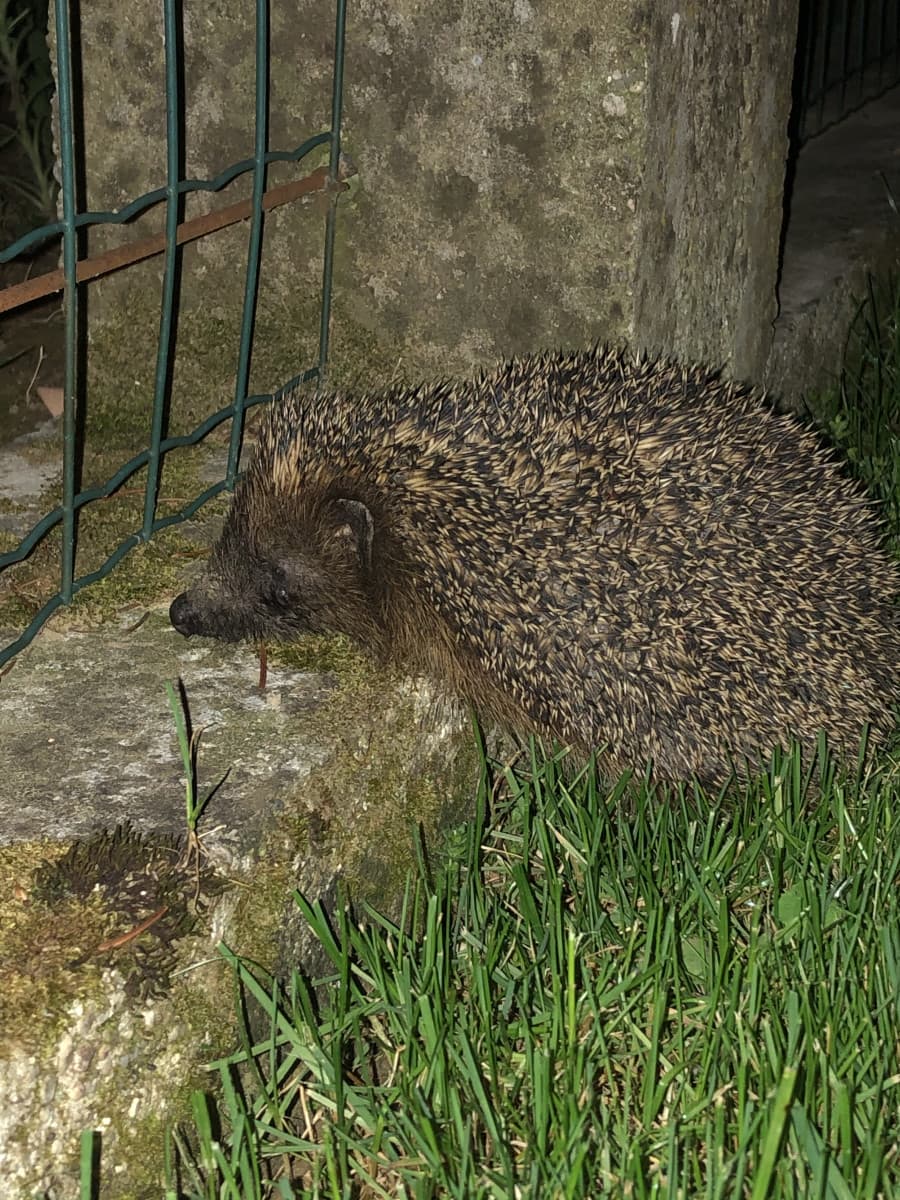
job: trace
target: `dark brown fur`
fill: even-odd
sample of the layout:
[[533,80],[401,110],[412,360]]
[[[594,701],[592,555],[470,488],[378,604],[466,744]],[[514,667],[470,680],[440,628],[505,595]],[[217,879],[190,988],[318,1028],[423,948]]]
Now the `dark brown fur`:
[[660,777],[724,778],[732,760],[754,759],[791,734],[809,742],[822,727],[835,747],[852,753],[866,721],[880,737],[892,727],[890,704],[898,695],[897,569],[881,548],[873,509],[798,422],[765,409],[758,395],[700,368],[639,361],[611,350],[518,359],[474,380],[354,397],[297,393],[274,406],[204,581],[173,603],[172,620],[181,631],[230,638],[291,637],[303,631],[344,632],[382,658],[442,679],[508,724],[551,736],[584,751],[603,748],[611,771],[652,759]]

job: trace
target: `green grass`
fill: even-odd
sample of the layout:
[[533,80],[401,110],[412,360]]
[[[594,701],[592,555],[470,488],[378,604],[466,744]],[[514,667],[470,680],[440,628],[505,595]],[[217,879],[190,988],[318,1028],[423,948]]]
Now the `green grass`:
[[796,752],[775,761],[772,772],[725,798],[679,789],[663,797],[640,783],[604,788],[590,769],[568,782],[555,761],[535,758],[526,769],[485,770],[477,818],[435,884],[424,867],[407,889],[403,918],[394,923],[370,910],[332,925],[319,907],[297,899],[327,954],[329,968],[313,988],[297,974],[284,989],[232,959],[245,994],[262,1014],[262,1038],[218,1065],[221,1101],[195,1096],[195,1129],[178,1135],[178,1197],[414,1197],[773,1196],[870,1197],[900,1195],[900,825],[893,768],[838,777],[820,749],[818,782]]
[[860,303],[848,334],[839,385],[829,394],[811,399],[809,407],[813,417],[846,459],[850,470],[865,486],[869,494],[881,507],[893,550],[900,553],[900,277],[879,282],[869,280],[867,294]]

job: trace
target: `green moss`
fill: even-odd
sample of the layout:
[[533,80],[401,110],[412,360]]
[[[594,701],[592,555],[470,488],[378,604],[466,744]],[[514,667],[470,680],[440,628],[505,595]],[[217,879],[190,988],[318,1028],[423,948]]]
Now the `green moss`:
[[[177,967],[192,967],[210,956],[206,931],[184,937],[176,935],[165,947],[173,952],[174,980],[154,1002],[155,1020],[145,1021],[135,1011],[122,1034],[128,1008],[114,1009],[112,1022],[95,1024],[89,1037],[100,1053],[93,1087],[85,1097],[84,1124],[100,1126],[107,1149],[103,1194],[111,1200],[159,1196],[165,1127],[188,1116],[191,1089],[211,1085],[204,1063],[233,1047],[235,1023],[231,973],[224,962],[202,965],[202,980],[192,971],[178,976]],[[2,1000],[4,1044],[54,1065],[60,1037],[71,1030],[75,1004],[87,1013],[109,1011],[110,982],[104,971],[111,956],[118,967],[121,950],[105,955],[94,952],[104,939],[119,931],[102,890],[89,887],[87,868],[118,871],[120,888],[144,895],[140,869],[149,845],[142,837],[133,843],[138,852],[133,879],[123,857],[127,847],[121,838],[113,849],[108,837],[97,842],[102,861],[93,862],[87,843],[68,851],[62,846],[25,843],[0,849],[0,889],[6,900],[0,916],[0,956],[4,964]],[[135,1074],[135,1057],[117,1045],[123,1035],[133,1039],[138,1062],[153,1065]],[[168,860],[165,842],[158,842],[156,867],[165,871]],[[75,1171],[78,1151],[73,1136],[68,1163]],[[128,1163],[127,1174],[116,1175],[112,1163]],[[138,1100],[136,1112],[122,1097]],[[110,1069],[107,1051],[115,1060]]]
[[[160,1196],[167,1131],[190,1118],[192,1091],[209,1091],[214,1082],[205,1064],[233,1049],[237,1028],[231,972],[224,962],[204,966],[203,988],[187,982],[174,987],[164,1003],[167,1010],[148,1032],[136,1025],[135,1034],[154,1046],[152,1051],[145,1046],[141,1057],[154,1064],[158,1070],[135,1083],[132,1063],[125,1063],[97,1092],[94,1110],[111,1121],[104,1139],[115,1146],[109,1157],[129,1165],[127,1174],[106,1173],[103,1194],[109,1200],[149,1200]],[[170,1054],[173,1059],[172,1075],[166,1074],[165,1109],[147,1101],[160,1068],[166,1073]],[[180,957],[188,964],[208,957],[208,942],[199,938],[182,946]],[[122,1096],[136,1092],[142,1101],[136,1114],[122,1104]],[[209,972],[218,972],[219,979],[211,985]],[[173,1028],[180,1032],[176,1042],[170,1036]],[[181,1081],[172,1087],[169,1078]]]
[[[71,608],[61,610],[56,619],[60,624],[102,621],[125,606],[147,604],[179,588],[184,564],[207,553],[186,535],[185,526],[176,525],[156,533],[149,542],[136,545],[110,574],[78,593]],[[76,577],[98,570],[111,554],[143,525],[145,470],[140,471],[107,500],[85,505],[78,522]],[[26,623],[59,588],[62,532],[58,526],[37,545],[29,558],[0,574],[0,624],[16,627]],[[207,486],[200,472],[209,455],[173,453],[167,457],[162,470],[157,512],[162,516],[177,511]],[[92,462],[92,485],[111,476],[120,462],[115,451],[107,450]],[[58,481],[41,496],[41,508],[49,512],[61,502],[61,490]],[[203,511],[206,518],[226,511],[229,497],[222,495],[208,503]]]
[[70,620],[77,624],[103,622],[125,608],[150,603],[161,595],[177,591],[180,585],[183,566],[185,562],[203,555],[204,551],[188,540],[175,529],[160,532],[148,543],[141,543],[132,550],[123,566],[77,595],[70,609],[56,620],[66,623]]
[[6,897],[0,915],[0,959],[3,963],[2,1000],[3,1017],[2,1039],[7,1046],[21,1046],[38,1056],[53,1044],[69,1023],[72,1004],[77,1000],[87,1005],[92,998],[100,999],[104,990],[100,961],[88,960],[75,972],[70,964],[104,939],[108,929],[108,915],[97,897],[69,901],[51,906],[40,902],[25,904]]
[[104,1196],[109,1200],[156,1200],[162,1192],[162,1168],[165,1153],[166,1135],[173,1122],[186,1120],[190,1117],[189,1089],[184,1095],[173,1099],[166,1115],[149,1114],[142,1118],[129,1119],[127,1111],[122,1112],[120,1091],[116,1102],[116,1090],[104,1088],[99,1099],[103,1108],[112,1118],[110,1133],[123,1152],[122,1157],[128,1164],[128,1178],[118,1177],[107,1169],[105,1175]]
[[327,636],[317,635],[307,635],[289,643],[273,643],[268,650],[270,661],[276,664],[282,664],[298,671],[313,673],[333,673],[345,680],[361,678],[372,670],[371,666],[358,648],[347,638],[342,635]]
[[105,950],[89,949],[89,955],[121,972],[127,996],[144,997],[164,994],[168,987],[176,943],[192,929],[212,897],[224,891],[224,882],[204,863],[194,864],[185,857],[182,843],[177,837],[142,833],[126,821],[109,830],[101,829],[90,837],[76,841],[63,855],[34,871],[32,897],[35,902],[52,906],[70,901],[102,904],[112,936],[128,934],[152,916],[149,927],[137,937],[121,938]]
[[284,908],[291,894],[293,883],[291,865],[295,855],[302,852],[305,845],[304,826],[298,822],[286,827],[281,823],[277,834],[267,839],[252,870],[252,886],[238,890],[236,904],[230,925],[229,946],[236,953],[248,957],[268,970],[274,970],[278,949],[278,936],[282,928]]
[[[143,285],[138,273],[116,320],[111,313],[95,330],[89,367],[91,371],[85,435],[89,449],[117,450],[120,458],[136,453],[148,443],[158,338],[158,292]],[[233,402],[240,333],[239,305],[198,305],[181,309],[178,326],[178,350],[173,369],[168,432],[174,435],[187,433],[213,412]],[[299,288],[293,291],[262,293],[254,330],[250,394],[269,394],[317,361],[320,302],[319,291]],[[398,361],[392,347],[385,347],[376,335],[353,321],[336,296],[328,381],[336,386],[365,388],[398,378]],[[227,420],[208,435],[207,444],[226,445],[231,430]]]
[[[350,648],[349,670],[335,663],[338,686],[309,718],[314,738],[335,747],[326,764],[304,780],[302,792],[298,792],[296,810],[305,814],[304,796],[317,795],[317,854],[331,852],[353,898],[390,906],[400,896],[408,870],[415,864],[415,833],[420,829],[430,845],[452,809],[447,800],[471,794],[476,772],[476,752],[457,754],[452,774],[448,774],[446,748],[436,744],[432,750],[424,739],[421,702],[403,679],[375,668]],[[354,821],[351,828],[346,822],[347,796],[353,796]],[[353,730],[352,738],[341,734]],[[289,804],[286,817],[294,810]]]

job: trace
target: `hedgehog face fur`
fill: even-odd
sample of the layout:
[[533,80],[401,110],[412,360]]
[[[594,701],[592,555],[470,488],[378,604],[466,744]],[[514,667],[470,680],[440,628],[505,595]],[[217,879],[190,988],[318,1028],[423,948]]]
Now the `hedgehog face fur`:
[[203,581],[172,603],[171,618],[178,631],[230,639],[290,638],[301,632],[342,631],[384,660],[443,680],[508,725],[550,736],[585,752],[604,748],[603,763],[612,772],[653,760],[658,777],[718,781],[746,757],[753,762],[792,735],[810,743],[822,728],[835,748],[853,753],[865,722],[877,737],[891,729],[890,703],[898,697],[897,569],[882,550],[872,508],[796,420],[766,410],[757,394],[701,368],[637,360],[614,350],[523,357],[472,380],[358,396],[292,394],[273,406]]
[[275,494],[265,477],[241,483],[221,538],[212,555],[204,578],[194,589],[176,598],[169,611],[173,626],[185,635],[201,634],[229,641],[274,639],[287,641],[304,633],[343,632],[362,641],[372,621],[367,612],[366,588],[372,520],[364,506],[338,498],[323,504],[305,530],[306,536],[299,546],[294,540],[300,519],[296,504]]

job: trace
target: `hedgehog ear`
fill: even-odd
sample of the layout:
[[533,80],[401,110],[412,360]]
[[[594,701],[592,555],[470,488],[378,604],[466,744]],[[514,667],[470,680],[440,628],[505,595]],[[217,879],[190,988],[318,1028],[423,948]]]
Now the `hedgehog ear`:
[[333,536],[335,540],[350,543],[355,550],[361,567],[368,571],[371,566],[374,525],[372,514],[366,505],[358,501],[346,498],[338,498],[332,501],[334,522]]

